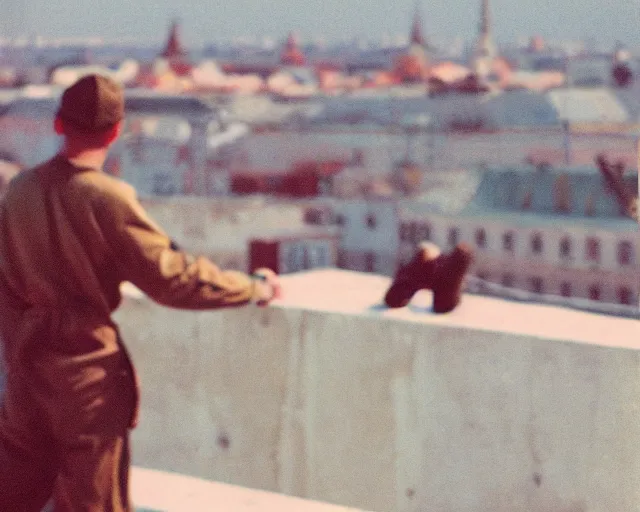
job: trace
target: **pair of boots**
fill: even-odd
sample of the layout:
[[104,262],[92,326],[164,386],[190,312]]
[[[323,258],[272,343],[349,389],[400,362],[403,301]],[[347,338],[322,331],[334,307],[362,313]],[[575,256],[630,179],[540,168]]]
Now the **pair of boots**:
[[467,271],[473,260],[473,251],[469,245],[462,243],[458,244],[450,254],[442,254],[438,246],[429,242],[421,243],[417,252],[410,262],[400,268],[385,296],[385,302],[388,307],[397,308],[406,306],[417,291],[421,289],[433,290],[433,312],[438,313],[445,313],[454,309],[460,302],[462,293],[463,281]]

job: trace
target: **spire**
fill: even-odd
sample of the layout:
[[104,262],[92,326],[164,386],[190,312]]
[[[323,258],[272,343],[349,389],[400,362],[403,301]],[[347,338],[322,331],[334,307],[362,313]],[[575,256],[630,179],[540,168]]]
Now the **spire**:
[[287,40],[285,44],[285,51],[295,51],[297,48],[297,39],[294,33],[290,32],[288,35]]
[[481,17],[479,31],[481,36],[490,36],[490,24],[491,20],[490,19],[489,0],[482,0],[481,9]]
[[420,15],[419,3],[417,1],[412,25],[410,37],[410,43],[413,45],[426,46],[426,42],[423,35],[422,26],[422,19]]
[[298,45],[297,39],[294,33],[290,32],[281,54],[280,61],[282,65],[301,66],[305,65],[305,57]]
[[489,0],[481,0],[481,8],[478,38],[473,66],[475,74],[480,77],[484,78],[490,74],[496,54],[496,50],[491,31],[491,26]]
[[168,40],[165,48],[161,55],[166,58],[170,59],[174,58],[183,57],[187,54],[186,53],[183,48],[179,38],[178,30],[179,28],[179,24],[178,20],[174,20],[171,26]]
[[422,30],[422,19],[420,15],[419,0],[416,3],[413,20],[411,28],[410,43],[406,51],[395,59],[394,66],[394,73],[404,82],[414,82],[418,83],[423,82],[427,77],[429,65],[429,57],[427,53],[427,45]]

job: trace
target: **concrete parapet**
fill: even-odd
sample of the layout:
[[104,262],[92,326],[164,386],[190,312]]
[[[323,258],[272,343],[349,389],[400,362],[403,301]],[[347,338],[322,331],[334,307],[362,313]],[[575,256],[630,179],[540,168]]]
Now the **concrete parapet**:
[[409,307],[395,311],[380,306],[389,278],[336,270],[320,270],[283,277],[284,298],[263,310],[253,306],[212,312],[168,311],[145,298],[129,295],[116,315],[141,376],[143,395],[141,422],[134,434],[134,462],[142,466],[374,511],[415,512],[627,512],[640,510],[640,325],[639,321],[468,295],[458,309],[444,316],[430,313],[431,292],[420,292]]

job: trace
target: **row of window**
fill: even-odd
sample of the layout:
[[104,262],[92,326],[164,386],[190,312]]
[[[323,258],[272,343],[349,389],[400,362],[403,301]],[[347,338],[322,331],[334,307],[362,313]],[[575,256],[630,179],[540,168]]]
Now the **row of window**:
[[[626,286],[621,286],[616,289],[616,296],[619,304],[628,305],[635,305],[636,299],[632,289]],[[544,280],[540,277],[536,276],[532,276],[527,279],[527,286],[528,290],[534,293],[541,294],[546,293]],[[588,288],[588,299],[599,302],[602,298],[602,286],[594,282]],[[571,282],[565,281],[559,284],[560,295],[564,297],[570,297],[574,296],[574,290]],[[509,288],[513,288],[515,283],[515,274],[506,273],[501,276],[500,284],[505,287]],[[476,275],[480,280],[488,281],[490,276],[486,273],[480,272]]]
[[[400,239],[404,241],[418,242],[424,240],[430,240],[432,235],[430,226],[426,224],[410,223],[401,223]],[[584,248],[585,259],[590,262],[599,263],[601,259],[601,247],[600,240],[595,237],[586,237]],[[634,258],[633,244],[629,241],[619,241],[617,248],[617,260],[620,266],[632,265]],[[572,257],[574,250],[574,242],[568,235],[559,240],[559,256],[564,259]],[[529,247],[534,254],[542,254],[544,249],[543,237],[541,233],[533,233],[529,240]],[[514,252],[515,248],[516,236],[515,232],[509,231],[502,234],[502,249],[506,252]],[[488,238],[485,228],[478,228],[474,235],[476,247],[485,248],[488,244]],[[457,244],[460,238],[459,230],[454,227],[447,231],[447,241],[450,246]]]
[[[373,230],[377,229],[378,223],[377,218],[374,213],[367,213],[364,218],[364,222],[368,229]],[[342,214],[337,214],[334,218],[334,223],[339,226],[345,227],[347,222],[347,218]]]

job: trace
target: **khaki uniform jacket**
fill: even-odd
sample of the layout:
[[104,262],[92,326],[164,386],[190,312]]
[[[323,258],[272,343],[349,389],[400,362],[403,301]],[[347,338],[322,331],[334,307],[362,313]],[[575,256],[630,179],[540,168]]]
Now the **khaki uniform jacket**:
[[[28,383],[39,406],[50,413],[52,429],[95,429],[121,428],[123,419],[135,427],[138,407],[137,379],[115,323],[109,318],[121,301],[120,286],[123,281],[131,282],[160,304],[183,309],[210,309],[247,303],[255,294],[254,281],[246,274],[222,270],[205,258],[194,258],[180,250],[144,212],[132,187],[95,169],[77,168],[60,155],[38,167],[24,172],[12,181],[0,205],[0,329],[7,375],[7,392],[11,392],[12,378]],[[123,408],[123,378],[126,387],[135,390],[126,419],[113,412]]]

